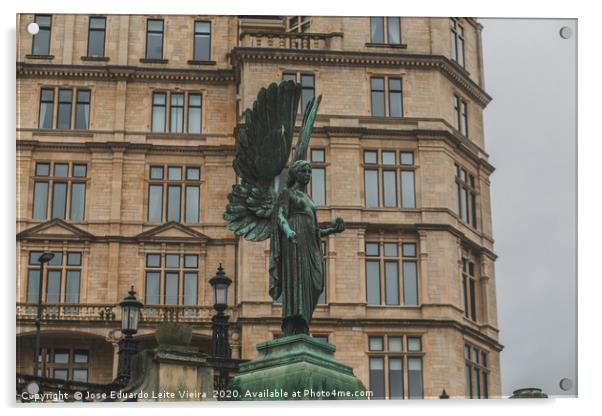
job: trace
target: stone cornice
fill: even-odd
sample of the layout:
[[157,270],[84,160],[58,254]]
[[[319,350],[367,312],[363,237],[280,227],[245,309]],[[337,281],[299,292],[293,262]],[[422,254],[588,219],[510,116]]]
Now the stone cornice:
[[287,61],[305,64],[356,66],[382,66],[386,67],[427,69],[438,70],[467,93],[479,104],[484,108],[492,99],[486,92],[465,74],[457,68],[447,57],[440,55],[429,55],[394,53],[356,52],[342,51],[314,50],[271,48],[245,48],[237,47],[232,50],[231,55],[232,65],[236,68],[241,63],[247,61]]
[[16,72],[17,78],[31,78],[82,79],[100,81],[117,81],[121,80],[147,82],[160,81],[206,83],[216,83],[221,84],[235,82],[234,70],[228,69],[219,69],[209,70],[169,68],[151,68],[135,66],[103,65],[66,65],[17,62]]
[[[348,319],[323,317],[314,317],[311,325],[324,324],[336,326],[359,326],[357,325],[369,326],[396,325],[402,327],[418,326],[451,328],[480,341],[490,346],[497,351],[502,351],[504,346],[494,339],[474,328],[454,320],[420,319],[381,318],[377,319],[365,318],[358,318]],[[240,324],[279,324],[283,318],[277,316],[273,316],[251,317],[239,316],[235,323]]]
[[469,140],[460,136],[456,135],[449,131],[441,130],[407,129],[409,130],[393,129],[375,129],[364,127],[340,127],[325,126],[321,127],[314,127],[313,131],[315,135],[323,134],[329,137],[334,136],[350,136],[360,138],[371,138],[410,137],[419,139],[440,139],[445,140],[453,147],[461,151],[464,155],[483,168],[491,174],[496,169],[487,160],[478,156],[479,152],[486,154],[475,144]]
[[125,151],[151,153],[182,153],[200,155],[209,153],[230,154],[234,155],[235,150],[234,145],[196,145],[192,146],[176,145],[163,145],[144,143],[116,142],[94,142],[90,141],[82,142],[51,142],[35,140],[16,140],[16,147],[26,149],[40,149],[66,151],[84,152],[101,151]]

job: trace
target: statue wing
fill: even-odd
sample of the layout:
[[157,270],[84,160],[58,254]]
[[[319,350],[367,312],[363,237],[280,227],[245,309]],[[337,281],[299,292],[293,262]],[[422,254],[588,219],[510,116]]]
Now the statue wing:
[[270,237],[272,213],[277,202],[277,195],[273,189],[274,178],[286,167],[291,152],[294,127],[302,87],[293,81],[285,81],[279,84],[271,83],[267,89],[262,87],[252,108],[245,111],[245,121],[243,126],[236,128],[236,156],[233,162],[234,171],[241,179],[241,183],[233,185],[232,192],[228,195],[229,203],[224,214],[224,219],[229,222],[228,229],[250,241],[261,241]]
[[300,160],[307,160],[307,151],[311,137],[313,127],[322,96],[320,95],[312,99],[307,105],[305,111],[302,125],[300,131],[294,154],[293,161]]

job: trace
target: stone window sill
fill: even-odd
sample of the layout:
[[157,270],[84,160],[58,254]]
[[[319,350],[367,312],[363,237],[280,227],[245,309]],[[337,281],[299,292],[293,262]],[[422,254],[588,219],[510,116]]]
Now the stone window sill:
[[97,61],[108,62],[110,58],[108,57],[96,57],[82,56],[81,59],[83,61]]
[[365,46],[368,47],[388,48],[395,49],[407,49],[407,44],[398,44],[378,43],[366,43]]
[[154,59],[142,58],[141,60],[140,58],[140,63],[155,63],[164,64],[168,63],[168,60],[166,59]]
[[28,59],[47,59],[49,60],[54,59],[55,56],[53,55],[36,55],[30,54],[25,56]]
[[193,60],[189,60],[186,62],[190,65],[216,65],[216,61],[205,61]]

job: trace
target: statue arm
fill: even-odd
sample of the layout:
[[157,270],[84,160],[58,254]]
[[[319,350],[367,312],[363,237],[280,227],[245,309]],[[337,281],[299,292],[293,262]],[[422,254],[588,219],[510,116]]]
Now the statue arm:
[[320,231],[320,237],[324,237],[330,235],[330,234],[339,233],[343,231],[344,231],[345,227],[344,221],[342,218],[338,217],[331,221],[329,226],[325,228],[321,228]]
[[290,242],[291,241],[296,242],[296,232],[290,228],[290,226],[287,220],[287,210],[285,206],[280,206],[277,217],[278,226]]

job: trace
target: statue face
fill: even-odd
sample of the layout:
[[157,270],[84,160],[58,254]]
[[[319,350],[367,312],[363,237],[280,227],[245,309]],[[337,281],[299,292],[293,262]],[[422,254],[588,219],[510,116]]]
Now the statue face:
[[305,164],[300,167],[297,172],[297,181],[302,184],[305,185],[309,183],[311,179],[312,172],[311,167],[309,164]]

